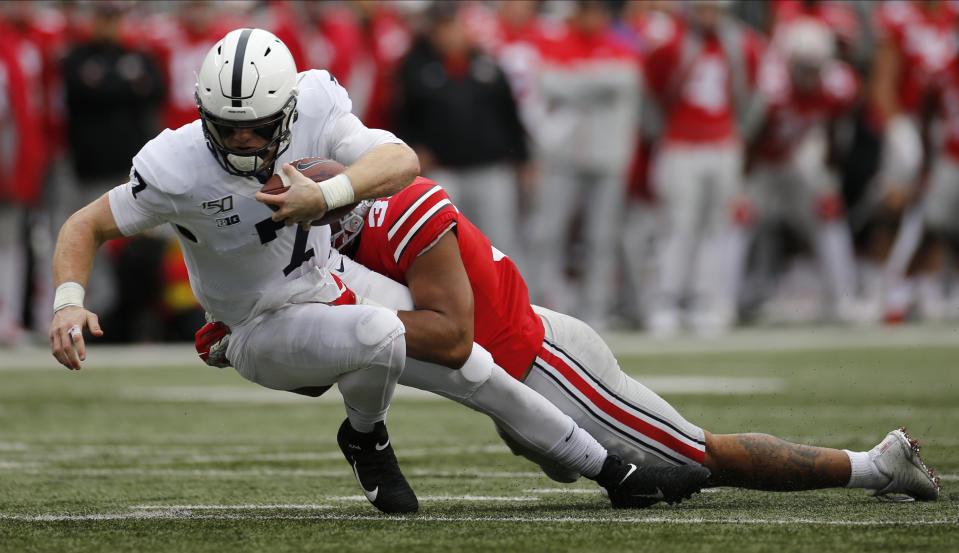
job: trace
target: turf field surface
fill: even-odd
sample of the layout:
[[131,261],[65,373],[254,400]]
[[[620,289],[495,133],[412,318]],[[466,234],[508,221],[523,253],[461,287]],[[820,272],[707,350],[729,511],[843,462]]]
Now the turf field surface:
[[90,349],[84,370],[75,373],[57,367],[47,351],[30,348],[0,351],[0,551],[658,551],[955,551],[959,544],[959,329],[948,327],[907,327],[893,330],[783,329],[739,331],[725,340],[655,342],[629,333],[609,337],[625,370],[658,391],[691,420],[714,432],[759,431],[804,443],[867,450],[893,428],[903,425],[922,442],[925,461],[943,475],[943,497],[938,503],[883,503],[852,489],[782,494],[719,488],[676,506],[661,505],[644,511],[612,511],[594,483],[584,480],[567,487],[541,476],[533,465],[508,453],[486,418],[455,404],[417,391],[399,390],[388,424],[402,467],[421,500],[420,514],[401,517],[384,517],[366,502],[335,444],[335,431],[345,415],[335,393],[315,400],[259,388],[229,370],[210,369],[195,361],[190,346]]

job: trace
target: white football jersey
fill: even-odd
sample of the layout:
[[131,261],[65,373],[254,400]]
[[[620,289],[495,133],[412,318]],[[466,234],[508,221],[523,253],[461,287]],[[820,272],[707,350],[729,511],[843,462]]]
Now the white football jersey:
[[[296,226],[286,227],[271,220],[272,210],[253,198],[262,185],[256,178],[229,175],[217,162],[206,145],[199,119],[174,131],[167,129],[144,146],[134,158],[130,181],[109,191],[111,211],[122,234],[131,235],[167,222],[172,226],[182,246],[193,292],[201,304],[215,319],[236,326],[267,310],[304,296],[312,286],[316,273],[316,267],[324,267],[329,253],[330,227],[315,227],[307,232]],[[326,70],[311,70],[298,74],[298,117],[292,124],[290,148],[279,158],[274,170],[279,171],[283,163],[307,157],[330,158],[348,166],[377,145],[403,142],[387,131],[366,128],[350,113],[351,103],[347,93]]]

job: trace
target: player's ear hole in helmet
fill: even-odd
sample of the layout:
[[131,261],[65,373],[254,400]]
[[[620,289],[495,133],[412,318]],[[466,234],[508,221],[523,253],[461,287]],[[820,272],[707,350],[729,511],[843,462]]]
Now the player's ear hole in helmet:
[[270,32],[260,29],[237,29],[229,33],[210,50],[204,60],[197,77],[195,96],[205,138],[209,149],[223,169],[234,175],[264,179],[272,174],[275,160],[290,147],[291,125],[296,119],[297,71],[292,56],[284,44]]

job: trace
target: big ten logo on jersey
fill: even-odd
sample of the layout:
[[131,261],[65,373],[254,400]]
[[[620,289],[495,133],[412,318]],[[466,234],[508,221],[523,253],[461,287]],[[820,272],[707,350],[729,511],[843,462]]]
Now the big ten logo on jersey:
[[371,227],[377,227],[382,225],[385,219],[388,206],[388,200],[377,200],[370,209],[368,217],[368,225]]
[[240,223],[240,218],[238,214],[235,214],[228,217],[218,218],[215,220],[217,228],[220,228]]

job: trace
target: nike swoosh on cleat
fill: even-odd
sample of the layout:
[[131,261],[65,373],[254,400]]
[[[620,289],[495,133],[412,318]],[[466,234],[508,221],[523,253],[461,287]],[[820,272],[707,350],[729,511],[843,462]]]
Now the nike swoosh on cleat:
[[372,490],[368,491],[363,484],[356,468],[356,464],[354,461],[353,468],[354,474],[357,480],[360,485],[362,490],[367,498],[371,503],[376,501],[378,494],[378,486]]
[[381,451],[388,447],[390,443],[388,439],[384,444],[375,444],[375,448],[377,451]]
[[637,469],[636,465],[632,464],[630,464],[630,469],[627,473],[621,480],[618,485],[621,485],[631,474],[637,470]]
[[632,494],[631,497],[640,498],[660,499],[664,499],[664,495],[661,489],[657,487],[655,494]]

